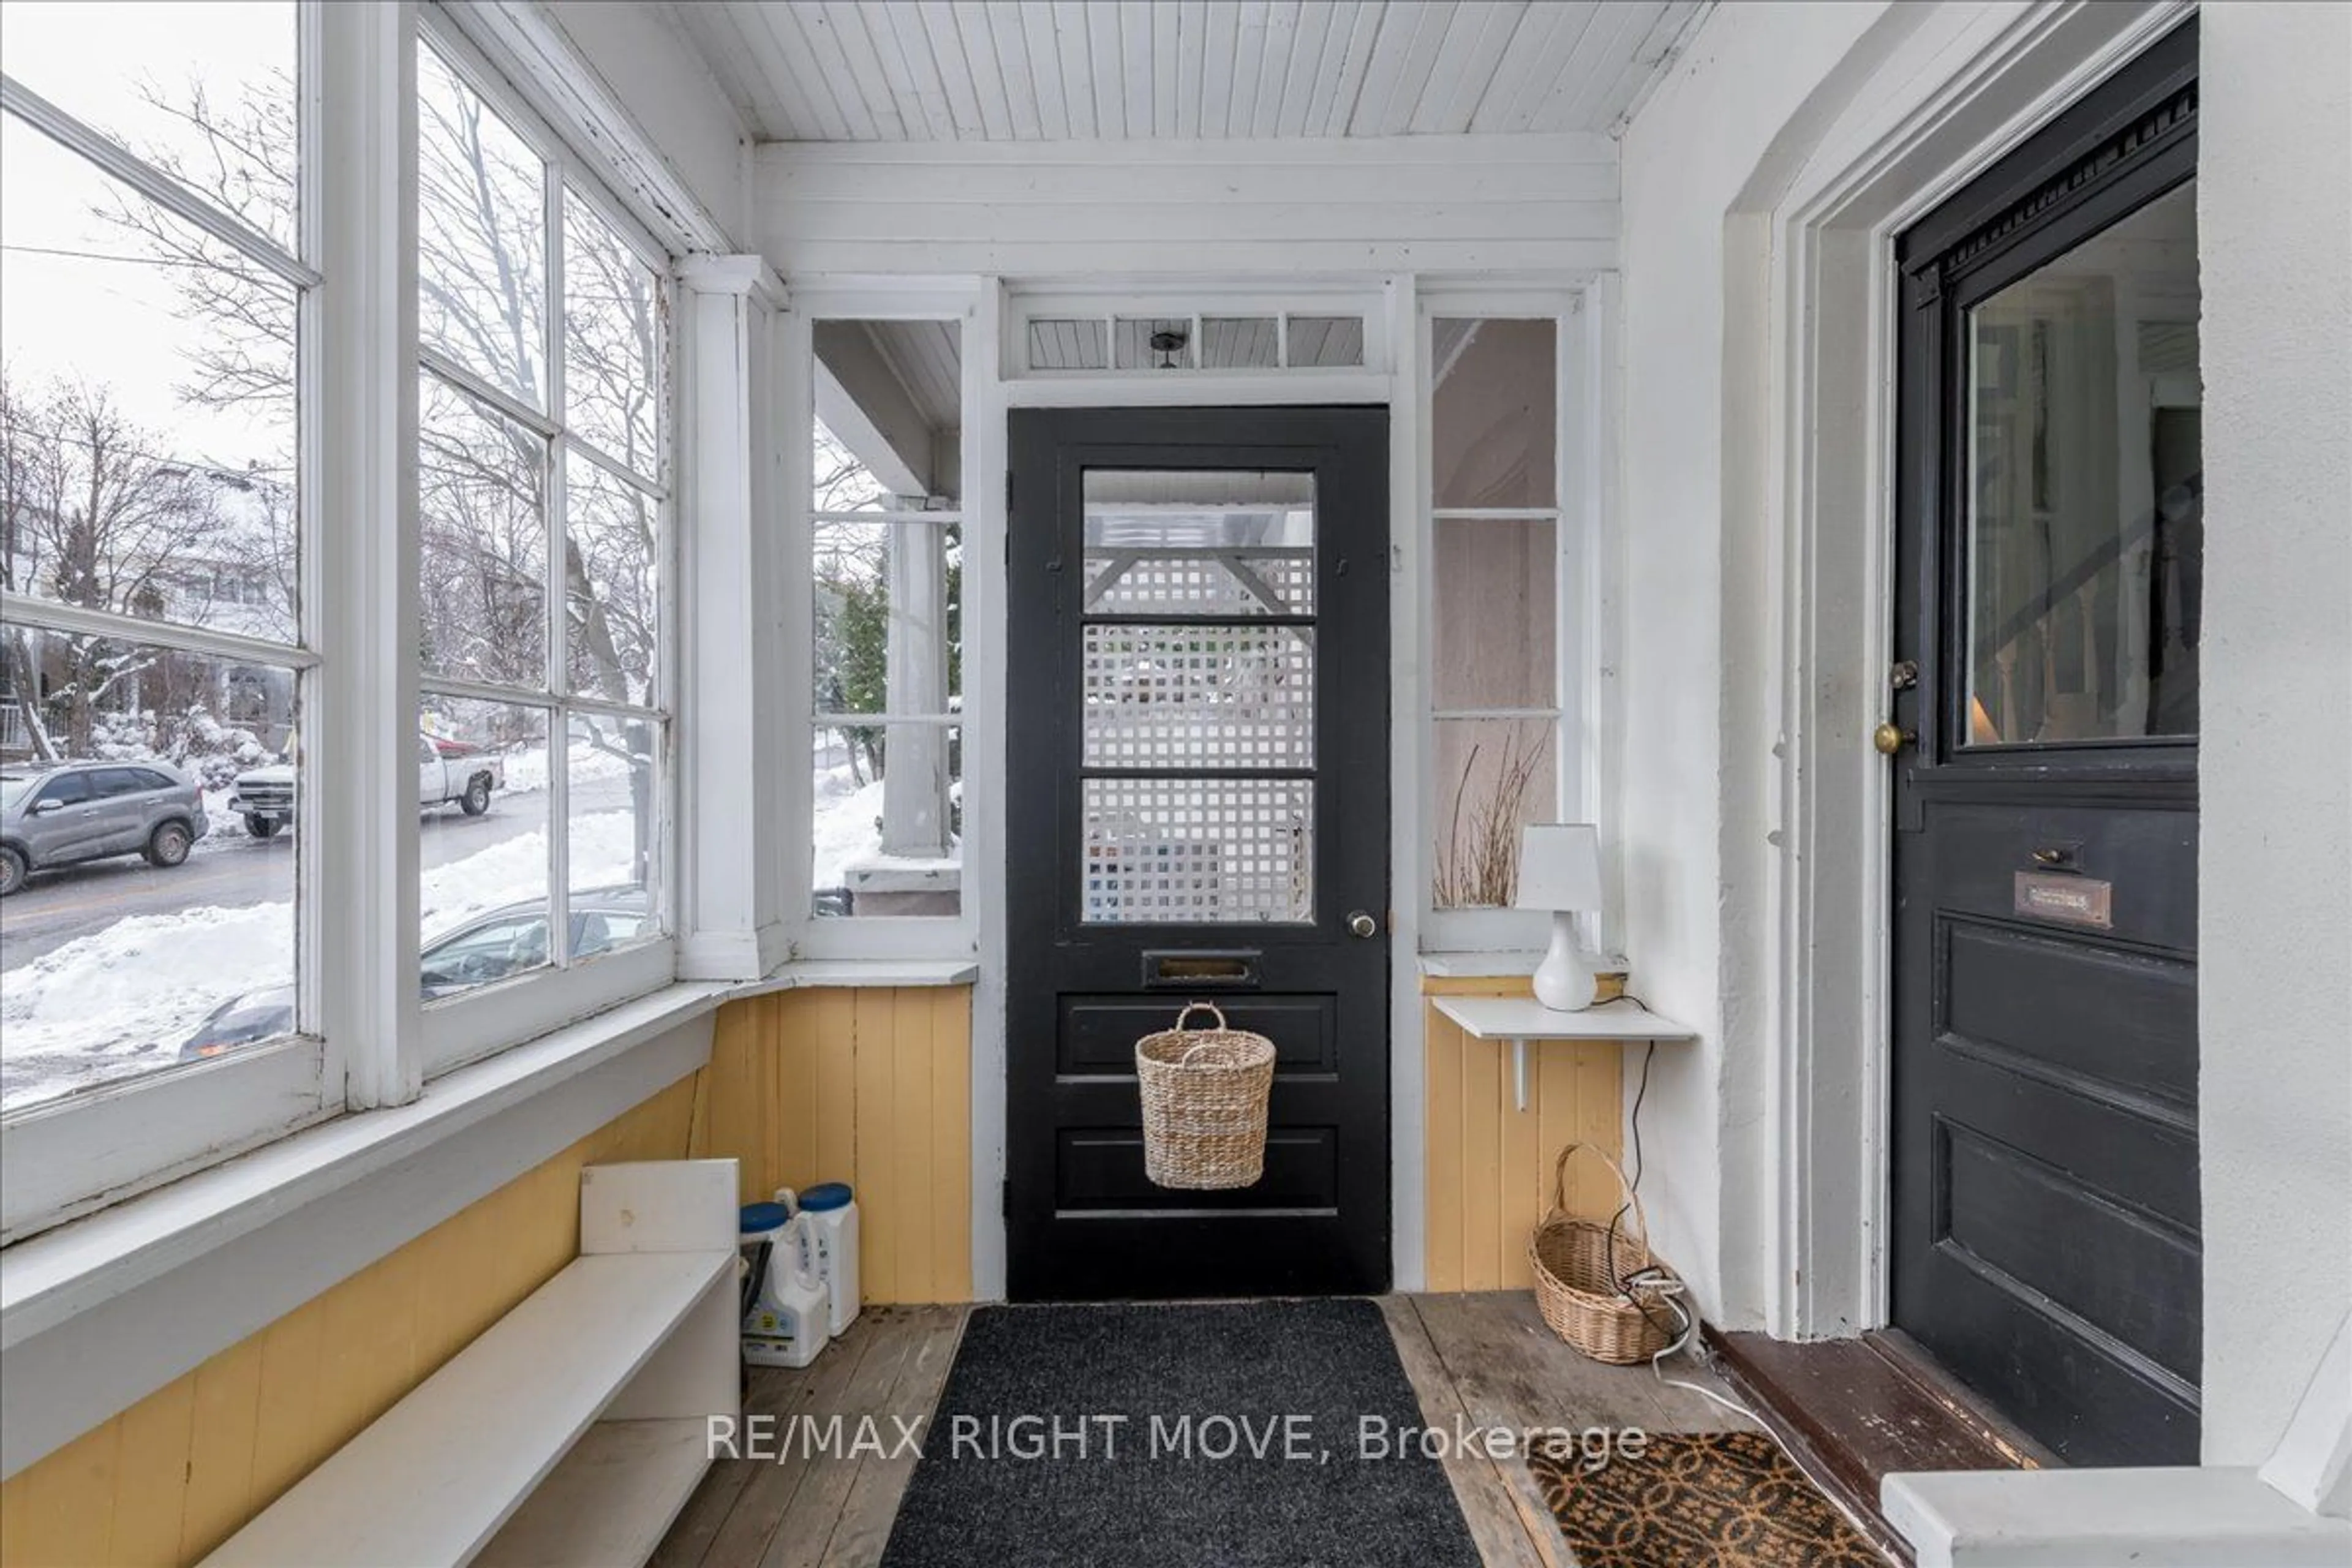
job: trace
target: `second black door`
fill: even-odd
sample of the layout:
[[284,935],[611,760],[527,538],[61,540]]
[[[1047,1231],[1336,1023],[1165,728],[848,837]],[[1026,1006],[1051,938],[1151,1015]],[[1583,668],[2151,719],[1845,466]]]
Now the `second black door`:
[[[1014,1300],[1380,1291],[1389,1280],[1387,412],[1378,408],[1016,410],[1011,424],[1008,931],[1008,1291]],[[1193,1001],[1213,1002],[1232,1025],[1271,1037],[1278,1057],[1264,1178],[1246,1190],[1177,1193],[1145,1178],[1133,1046]]]

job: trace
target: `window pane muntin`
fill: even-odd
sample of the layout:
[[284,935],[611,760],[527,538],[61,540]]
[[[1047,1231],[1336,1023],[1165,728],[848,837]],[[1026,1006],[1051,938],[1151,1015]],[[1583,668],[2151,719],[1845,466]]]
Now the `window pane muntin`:
[[548,407],[546,163],[534,148],[428,44],[418,48],[418,328],[420,342],[443,352],[499,389],[536,409]]
[[421,657],[425,672],[533,691],[548,689],[546,441],[426,372],[420,374],[418,489]]
[[646,263],[588,201],[567,184],[563,205],[563,423],[570,432],[630,469],[657,482],[662,477],[660,427],[665,389],[663,353],[668,305],[658,271]]
[[[0,360],[7,380],[0,428],[15,478],[5,579],[14,591],[142,620],[172,621],[270,640],[293,641],[300,557],[296,399],[297,294],[268,268],[163,209],[11,116],[0,115],[0,241],[10,248],[0,272]],[[211,591],[220,570],[257,573],[265,591],[226,603]],[[84,529],[94,477],[100,485],[99,528]]]
[[[283,993],[274,1022],[234,1043],[242,1046],[292,1034],[299,929],[295,843],[289,835],[256,838],[232,805],[243,782],[282,773],[289,796],[298,788],[299,679],[295,669],[8,623],[0,631],[12,657],[21,652],[56,700],[37,702],[56,750],[121,767],[168,770],[189,780],[196,797],[184,815],[175,791],[81,798],[28,828],[9,811],[9,837],[37,833],[36,859],[136,848],[169,819],[202,828],[183,865],[152,868],[134,852],[56,864],[0,908],[0,1105],[6,1112],[180,1064],[213,1013],[263,993]],[[11,774],[43,766],[9,764]]]
[[299,8],[289,0],[11,0],[0,8],[0,55],[10,76],[199,197],[277,241],[289,257],[299,252]]

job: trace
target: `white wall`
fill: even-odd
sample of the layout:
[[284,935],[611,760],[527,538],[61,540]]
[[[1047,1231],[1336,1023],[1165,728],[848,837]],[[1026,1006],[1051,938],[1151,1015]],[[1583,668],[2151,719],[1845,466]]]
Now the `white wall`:
[[2200,847],[2200,1113],[2206,1275],[2204,1451],[2208,1463],[2256,1464],[2269,1452],[2352,1295],[2352,7],[2259,4],[2207,6],[2202,13],[2200,204],[2207,521]]
[[1708,1319],[1734,1330],[1761,1326],[1764,1297],[1753,1241],[1766,1190],[1751,1136],[1765,1085],[1738,1042],[1758,1003],[1758,986],[1730,961],[1761,911],[1758,887],[1730,870],[1764,855],[1770,822],[1754,796],[1772,761],[1731,682],[1734,671],[1768,672],[1774,667],[1760,616],[1771,580],[1744,564],[1759,547],[1726,535],[1725,443],[1755,435],[1727,424],[1727,413],[1760,418],[1759,397],[1727,380],[1726,291],[1735,281],[1749,301],[1761,294],[1761,261],[1727,219],[1773,144],[1887,9],[1876,3],[1719,6],[1623,138],[1622,171],[1624,321],[1622,776],[1625,948],[1636,989],[1658,1010],[1703,1031],[1694,1049],[1659,1052],[1643,1115],[1644,1197],[1662,1254],[1687,1276]]
[[[2206,1348],[2205,1456],[2210,1463],[2257,1463],[2271,1450],[2352,1297],[2352,8],[2243,3],[2204,9],[2200,180],[2207,473],[2200,931]],[[1769,335],[1775,191],[1838,115],[1892,122],[1914,113],[1974,62],[1988,42],[2073,12],[1955,0],[1940,5],[1720,7],[1625,138],[1622,171],[1625,333],[1626,945],[1639,987],[1658,1007],[1708,1029],[1696,1052],[1662,1057],[1643,1119],[1650,1208],[1664,1254],[1690,1276],[1710,1317],[1730,1328],[1758,1326],[1781,1281],[1764,1275],[1781,1152],[1759,1128],[1780,1085],[1759,1067],[1773,1022],[1767,928],[1786,876],[1770,689],[1782,666],[1776,561],[1746,521],[1759,514],[1747,489],[1770,475],[1786,346]],[[1946,155],[1998,129],[1971,100]],[[1817,670],[1812,679],[1869,689],[1873,671]],[[1823,1255],[1800,1224],[1794,1268]],[[2103,26],[2156,12],[2121,5]],[[1945,178],[1925,160],[1904,177]]]
[[1018,278],[1115,274],[1212,276],[1602,268],[1616,259],[1616,146],[1606,137],[1514,135],[1234,142],[765,143],[756,153],[757,238],[771,263],[788,277],[831,273],[990,274]]

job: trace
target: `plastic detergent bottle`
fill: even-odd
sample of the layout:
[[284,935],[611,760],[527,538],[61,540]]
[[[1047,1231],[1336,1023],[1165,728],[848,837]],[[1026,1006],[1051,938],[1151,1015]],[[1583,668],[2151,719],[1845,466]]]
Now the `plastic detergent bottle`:
[[799,1220],[805,1227],[802,1233],[813,1273],[824,1289],[827,1303],[827,1328],[830,1335],[840,1336],[859,1312],[859,1213],[849,1184],[829,1183],[811,1187],[799,1196]]
[[753,1269],[741,1321],[742,1355],[751,1364],[801,1368],[812,1363],[829,1338],[826,1290],[803,1260],[810,1250],[804,1216],[793,1214],[788,1196],[785,1201],[743,1205],[739,1215],[739,1244],[745,1251]]

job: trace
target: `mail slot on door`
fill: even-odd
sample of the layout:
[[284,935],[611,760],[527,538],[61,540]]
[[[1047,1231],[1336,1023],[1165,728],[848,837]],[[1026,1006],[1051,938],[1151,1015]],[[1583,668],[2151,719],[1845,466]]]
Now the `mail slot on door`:
[[1255,950],[1206,951],[1147,950],[1142,956],[1142,985],[1154,989],[1219,989],[1255,988],[1260,984],[1260,952]]

